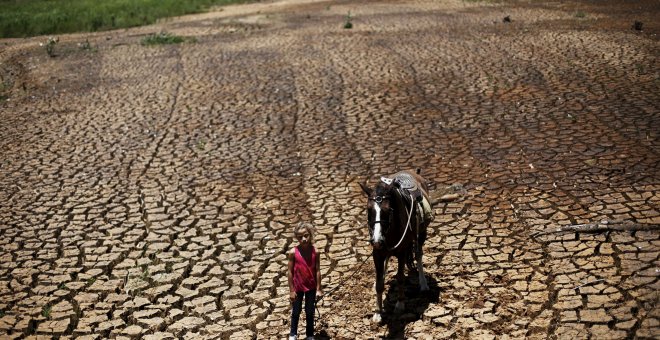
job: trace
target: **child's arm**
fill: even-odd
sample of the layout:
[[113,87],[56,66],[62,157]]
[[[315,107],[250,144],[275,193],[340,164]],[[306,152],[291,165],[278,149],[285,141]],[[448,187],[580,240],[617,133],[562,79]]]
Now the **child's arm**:
[[290,294],[290,301],[294,301],[296,297],[296,294],[293,283],[293,272],[294,268],[295,250],[294,250],[287,252],[288,262],[288,268],[287,272],[288,282]]
[[316,261],[316,274],[315,272],[316,280],[316,293],[317,297],[319,297],[323,296],[323,294],[321,282],[320,260],[320,255],[319,257],[317,252]]

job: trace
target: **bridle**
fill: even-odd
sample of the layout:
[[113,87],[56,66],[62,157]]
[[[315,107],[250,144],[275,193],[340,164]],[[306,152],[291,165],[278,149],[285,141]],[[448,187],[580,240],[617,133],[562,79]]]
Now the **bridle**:
[[[369,197],[368,199],[369,201],[373,201],[379,205],[384,201],[382,200],[388,200],[390,199],[390,195],[377,195],[379,196]],[[370,227],[370,233],[374,228],[376,223],[381,223],[381,226],[385,221],[383,220],[376,220],[372,222],[368,222]],[[392,223],[392,218],[393,214],[390,213],[389,217],[387,221],[386,220],[388,228]]]
[[[411,197],[411,205],[409,211],[407,208],[406,211],[408,216],[406,225],[405,226],[404,231],[401,238],[397,244],[391,248],[387,248],[391,251],[399,247],[405,238],[407,233],[408,229],[411,229],[410,223],[413,212],[414,205],[414,201]],[[390,195],[377,195],[379,196],[369,197],[368,200],[373,201],[380,205],[384,199],[390,199]],[[371,233],[374,228],[376,223],[381,223],[382,226],[384,221],[380,220],[376,220],[369,223],[369,232]],[[389,212],[389,217],[387,223],[388,229],[392,224],[393,214]]]

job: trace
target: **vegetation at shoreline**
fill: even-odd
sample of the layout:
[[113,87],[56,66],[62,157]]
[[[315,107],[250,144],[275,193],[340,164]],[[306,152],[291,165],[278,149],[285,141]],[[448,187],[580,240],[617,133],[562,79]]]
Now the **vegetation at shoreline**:
[[94,0],[0,0],[0,38],[21,37],[78,32],[91,32],[138,26],[151,24],[162,18],[202,12],[214,6],[248,2],[249,0],[108,0],[101,1]]
[[141,40],[141,44],[145,46],[163,45],[172,44],[178,44],[186,41],[193,42],[197,41],[193,38],[187,38],[171,34],[167,32],[160,32],[160,33],[148,35]]

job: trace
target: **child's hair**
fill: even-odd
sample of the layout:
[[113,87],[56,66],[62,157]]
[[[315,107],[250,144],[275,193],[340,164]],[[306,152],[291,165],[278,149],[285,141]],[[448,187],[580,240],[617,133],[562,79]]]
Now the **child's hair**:
[[297,234],[304,229],[307,230],[310,235],[310,242],[313,242],[315,233],[316,231],[314,227],[311,223],[305,222],[301,222],[295,227],[294,231],[294,235]]

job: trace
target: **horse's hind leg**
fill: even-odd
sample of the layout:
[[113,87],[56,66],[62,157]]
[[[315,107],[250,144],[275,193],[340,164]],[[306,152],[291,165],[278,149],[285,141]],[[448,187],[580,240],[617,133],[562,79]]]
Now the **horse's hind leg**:
[[426,237],[426,227],[424,227],[419,235],[417,243],[415,248],[415,252],[417,265],[417,270],[419,277],[419,283],[421,291],[428,291],[429,289],[424,273],[423,264],[423,245],[425,241]]
[[398,292],[397,301],[395,307],[395,312],[402,312],[405,308],[404,297],[405,299],[405,277],[404,273],[405,265],[407,257],[406,255],[401,255],[398,259],[398,267],[396,276],[397,280]]
[[420,290],[423,291],[428,291],[429,289],[425,276],[423,266],[422,258],[423,256],[421,248],[417,251],[416,257],[418,276],[419,274],[419,280]]
[[412,273],[414,271],[416,271],[415,260],[415,254],[414,252],[410,252],[406,257],[406,267],[408,268],[409,272],[410,273]]

